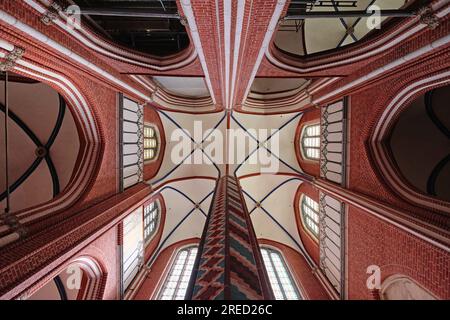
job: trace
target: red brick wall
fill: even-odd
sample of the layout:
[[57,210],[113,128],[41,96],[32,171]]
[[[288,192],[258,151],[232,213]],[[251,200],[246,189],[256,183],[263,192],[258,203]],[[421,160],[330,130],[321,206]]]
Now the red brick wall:
[[351,151],[349,154],[350,171],[349,180],[349,189],[372,197],[393,205],[395,207],[414,213],[419,213],[425,216],[434,208],[421,208],[410,203],[399,196],[392,190],[387,185],[372,159],[368,143],[377,121],[393,97],[407,85],[416,82],[433,73],[444,68],[448,68],[448,64],[445,59],[448,59],[447,54],[442,56],[436,56],[426,62],[419,65],[414,65],[407,69],[392,75],[370,85],[355,93],[350,95],[350,141]]
[[89,256],[98,262],[106,274],[106,282],[102,299],[105,300],[116,300],[119,298],[117,285],[119,282],[119,277],[118,263],[119,259],[117,247],[117,228],[113,227],[103,234],[96,240],[80,252],[80,256],[83,255]]
[[371,295],[366,286],[366,281],[369,275],[365,273],[369,265],[376,265],[380,267],[382,280],[394,274],[400,273],[409,277],[425,288],[431,291],[438,297],[444,299],[450,299],[450,254],[443,250],[419,238],[357,208],[349,206],[347,223],[348,229],[347,243],[348,251],[348,273],[349,277],[348,290],[348,299],[370,299]]

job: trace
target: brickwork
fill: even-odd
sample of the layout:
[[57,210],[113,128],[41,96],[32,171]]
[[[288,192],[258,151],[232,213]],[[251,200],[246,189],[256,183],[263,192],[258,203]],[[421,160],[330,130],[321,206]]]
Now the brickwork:
[[[67,48],[123,83],[119,85],[107,77],[62,54],[2,21],[0,25],[0,38],[26,50],[22,60],[41,68],[37,76],[52,72],[67,79],[80,92],[93,116],[92,128],[77,122],[77,130],[89,129],[98,134],[97,142],[81,140],[81,150],[91,143],[98,149],[87,161],[94,169],[86,178],[86,185],[75,200],[44,216],[24,224],[28,232],[28,236],[0,249],[0,299],[12,299],[35,292],[78,256],[86,255],[98,262],[105,275],[101,290],[103,299],[118,299],[118,247],[123,241],[122,219],[135,208],[155,199],[160,201],[162,214],[159,229],[145,251],[145,259],[156,258],[149,270],[143,268],[144,280],[131,296],[136,299],[155,298],[174,253],[184,245],[198,243],[200,239],[186,239],[166,248],[156,257],[152,257],[161,239],[166,216],[164,199],[160,195],[150,199],[151,189],[148,185],[140,184],[118,194],[118,133],[117,94],[121,92],[141,103],[146,102],[136,91],[151,96],[151,90],[131,78],[128,74],[205,76],[198,57],[180,67],[164,71],[105,56],[87,47],[54,24],[46,25],[41,22],[41,15],[23,1],[0,1],[0,9]],[[376,164],[369,144],[376,124],[392,99],[407,86],[449,69],[450,49],[448,44],[415,58],[368,81],[322,100],[319,106],[307,105],[296,131],[295,147],[298,162],[306,174],[319,177],[319,165],[303,159],[300,149],[300,132],[306,124],[319,119],[321,110],[315,108],[348,96],[350,105],[349,139],[350,143],[348,191],[376,200],[409,216],[408,223],[425,228],[427,222],[440,229],[439,236],[446,236],[450,227],[449,217],[430,205],[421,207],[400,196],[388,184]],[[347,294],[349,299],[379,299],[379,292],[371,291],[366,287],[368,265],[379,265],[383,280],[394,274],[405,274],[440,298],[450,299],[449,253],[419,232],[419,237],[373,214],[373,210],[357,208],[349,200],[347,222]],[[245,1],[241,33],[236,30],[238,3],[234,0],[231,5],[229,52],[225,52],[224,1],[192,0],[192,7],[217,104],[215,110],[221,110],[229,97],[232,106],[238,111],[252,77],[253,70],[277,2],[272,0]],[[389,25],[376,35],[346,48],[305,58],[286,55],[271,44],[269,50],[275,60],[284,64],[279,68],[265,55],[257,73],[259,77],[314,77],[335,76],[341,78],[311,94],[314,101],[449,34],[450,22],[446,15],[436,29],[422,28],[396,43],[397,36],[419,26],[417,19],[406,19]],[[273,245],[283,253],[303,294],[310,299],[329,299],[322,284],[299,253],[286,245],[262,239],[259,244]],[[318,198],[317,179],[310,184],[304,183],[297,190],[294,206],[298,232],[309,255],[318,264],[319,246],[302,227],[298,202],[303,194]],[[161,147],[158,159],[144,166],[144,179],[150,179],[156,175],[162,163],[166,144],[163,126],[156,110],[147,106],[144,113],[145,121],[156,123],[160,132]],[[256,283],[262,267],[261,261],[234,269],[234,281],[240,285],[246,281]],[[188,60],[194,50],[192,38],[190,47],[179,54],[166,59],[151,60],[158,67],[167,67]],[[48,76],[45,81],[69,101],[68,106],[75,113],[79,112],[70,97],[70,91],[62,92],[54,76]],[[251,233],[233,225],[234,236],[252,242]],[[357,58],[383,47],[383,40],[392,37],[390,48],[362,59]],[[247,297],[260,298],[264,296],[264,288],[251,288]],[[234,219],[245,223],[243,211],[237,210]],[[314,71],[293,71],[288,68],[310,68],[318,66]],[[228,253],[226,259],[240,260],[239,254]],[[240,41],[239,53],[233,50],[238,36]],[[237,66],[237,79],[232,79],[234,62]],[[258,250],[253,242],[250,250]],[[229,67],[224,66],[227,54]],[[226,82],[226,72],[231,78]],[[82,166],[81,156],[77,165]]]
[[366,287],[367,273],[367,266],[375,265],[380,267],[382,281],[393,274],[402,274],[408,276],[441,299],[450,299],[450,266],[449,262],[450,256],[448,252],[422,240],[394,226],[368,214],[350,205],[348,212],[347,226],[348,230],[347,242],[349,283],[348,284],[348,299],[371,299],[371,291]]

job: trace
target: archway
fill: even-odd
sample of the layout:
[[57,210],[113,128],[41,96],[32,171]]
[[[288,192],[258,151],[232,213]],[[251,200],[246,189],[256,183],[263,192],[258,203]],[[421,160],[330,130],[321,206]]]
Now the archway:
[[106,276],[98,263],[90,257],[79,257],[70,263],[50,281],[49,281],[27,298],[27,300],[94,300],[101,299],[103,295],[103,291],[106,280]]

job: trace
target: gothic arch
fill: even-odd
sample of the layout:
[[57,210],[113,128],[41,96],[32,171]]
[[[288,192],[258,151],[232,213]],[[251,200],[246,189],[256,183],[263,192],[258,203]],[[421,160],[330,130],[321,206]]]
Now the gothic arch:
[[299,235],[306,250],[309,255],[314,261],[319,266],[319,248],[318,239],[313,236],[305,227],[302,220],[301,203],[302,199],[305,195],[308,196],[316,201],[319,201],[319,192],[310,184],[306,182],[300,184],[296,192],[293,205],[294,209],[295,218]]
[[[404,34],[408,32],[410,37],[426,30],[427,24],[423,23],[421,18],[412,17],[400,22],[392,21],[387,21],[381,30],[373,30],[378,32],[369,33],[357,41],[345,46],[319,52],[304,56],[286,51],[276,45],[274,36],[265,53],[266,59],[273,67],[296,73],[304,74],[308,74],[326,71],[338,70],[341,72],[347,72],[348,67],[357,63],[364,64],[370,59],[374,59],[380,54],[389,50],[399,43],[405,40]],[[439,17],[445,16],[445,1],[434,1],[431,6],[435,14]],[[418,3],[412,3],[408,8],[417,9]],[[354,30],[354,26],[347,26],[350,30]],[[282,29],[281,25],[278,30]]]
[[376,123],[370,139],[369,147],[373,157],[375,167],[386,182],[397,194],[407,201],[428,209],[439,212],[450,213],[450,202],[438,199],[421,192],[415,188],[404,178],[396,165],[392,155],[386,142],[392,131],[394,125],[404,110],[419,96],[432,89],[450,84],[450,72],[446,71],[436,74],[430,75],[426,78],[418,81],[414,80],[401,89],[389,102],[381,116]]
[[380,298],[383,300],[433,300],[437,299],[434,295],[411,278],[406,276],[402,274],[395,274],[385,279],[382,284],[380,291]]
[[0,246],[8,243],[18,238],[10,234],[21,235],[26,234],[26,226],[39,219],[40,220],[73,205],[89,188],[97,170],[97,161],[102,153],[101,143],[102,139],[102,134],[99,130],[95,115],[84,95],[70,79],[61,73],[24,61],[24,66],[17,66],[11,71],[21,76],[38,81],[51,87],[60,95],[70,109],[77,129],[80,142],[80,148],[74,169],[69,181],[64,189],[60,193],[50,200],[16,212],[12,212],[20,225],[25,227],[22,231],[10,228],[0,233]]
[[107,275],[103,268],[97,260],[89,256],[81,256],[72,260],[68,263],[61,267],[49,278],[42,279],[22,296],[22,299],[33,300],[49,299],[52,300],[98,300],[102,299],[106,281]]

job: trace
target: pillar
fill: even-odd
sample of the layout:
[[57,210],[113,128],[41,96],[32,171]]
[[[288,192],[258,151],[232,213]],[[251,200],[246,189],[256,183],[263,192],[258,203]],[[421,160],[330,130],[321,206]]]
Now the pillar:
[[218,180],[214,198],[212,202],[201,240],[197,257],[187,294],[187,299],[196,300],[252,300],[273,299],[273,295],[265,269],[254,230],[242,194],[237,178],[230,176],[225,176]]

